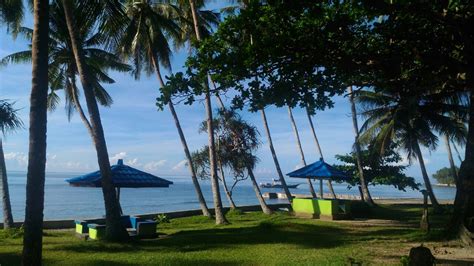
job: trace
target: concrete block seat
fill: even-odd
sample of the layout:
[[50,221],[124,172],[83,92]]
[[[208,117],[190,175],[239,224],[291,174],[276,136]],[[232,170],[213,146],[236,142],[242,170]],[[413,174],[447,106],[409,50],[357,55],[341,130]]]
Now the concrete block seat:
[[[157,223],[155,221],[137,216],[131,216],[125,215],[120,218],[123,224],[131,236],[136,236],[140,238],[151,238],[156,237],[156,227]],[[75,220],[76,227],[75,228],[76,233],[82,236],[87,236],[91,239],[99,239],[104,238],[105,234],[105,219],[91,219],[87,220]]]
[[293,211],[295,216],[328,220],[351,219],[351,211],[350,209],[351,201],[347,200],[329,199],[298,198],[294,198],[292,204]]

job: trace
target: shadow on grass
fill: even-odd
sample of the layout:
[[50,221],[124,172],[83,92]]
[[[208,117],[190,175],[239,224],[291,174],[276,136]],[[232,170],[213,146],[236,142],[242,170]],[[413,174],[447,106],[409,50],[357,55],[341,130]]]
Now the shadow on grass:
[[345,239],[348,232],[342,228],[312,224],[285,223],[279,224],[275,224],[268,222],[263,222],[258,225],[238,228],[216,228],[197,230],[182,231],[172,234],[165,238],[149,240],[135,241],[122,244],[118,244],[99,242],[81,242],[73,244],[61,245],[57,245],[54,249],[77,253],[100,252],[112,253],[121,252],[177,252],[192,252],[226,248],[229,246],[275,243],[290,244],[299,246],[299,248],[330,248],[345,245]]

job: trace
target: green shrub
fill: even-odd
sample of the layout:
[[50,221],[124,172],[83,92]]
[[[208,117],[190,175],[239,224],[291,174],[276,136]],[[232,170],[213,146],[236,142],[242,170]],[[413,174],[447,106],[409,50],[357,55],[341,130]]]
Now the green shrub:
[[13,228],[0,230],[0,238],[7,239],[14,239],[23,237],[24,231],[23,226],[19,227],[21,228]]
[[166,223],[170,223],[170,219],[164,214],[159,214],[155,219],[158,224]]

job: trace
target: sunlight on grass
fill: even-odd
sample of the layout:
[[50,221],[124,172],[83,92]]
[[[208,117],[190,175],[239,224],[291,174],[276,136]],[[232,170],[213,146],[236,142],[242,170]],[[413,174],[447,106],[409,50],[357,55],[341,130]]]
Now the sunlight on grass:
[[[251,264],[256,265],[295,264],[346,265],[351,262],[394,264],[398,264],[401,256],[406,254],[411,244],[426,240],[432,236],[423,234],[415,227],[352,226],[348,223],[342,223],[296,218],[281,212],[269,216],[258,212],[244,213],[235,212],[227,215],[231,224],[226,226],[216,226],[213,220],[201,216],[173,219],[168,223],[158,224],[159,239],[135,241],[120,244],[95,241],[84,241],[75,237],[72,230],[62,231],[47,231],[44,240],[44,256],[46,265],[137,265],[175,264],[190,265],[232,265]],[[378,218],[403,220],[416,222],[422,212],[418,206],[408,207],[385,205],[375,209],[371,216]],[[16,265],[20,263],[21,245],[22,241],[21,237],[5,237],[5,234],[0,234],[0,265]],[[432,220],[439,220],[442,216],[432,216]],[[439,230],[434,229],[435,236]]]

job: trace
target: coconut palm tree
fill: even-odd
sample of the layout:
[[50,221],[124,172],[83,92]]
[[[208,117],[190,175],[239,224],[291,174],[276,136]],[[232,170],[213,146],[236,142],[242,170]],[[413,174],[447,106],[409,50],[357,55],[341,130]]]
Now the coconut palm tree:
[[358,91],[355,96],[356,101],[360,104],[363,110],[362,114],[366,119],[361,129],[362,134],[359,139],[361,143],[367,143],[372,142],[377,149],[382,152],[388,148],[393,142],[397,142],[400,146],[407,154],[410,160],[416,158],[419,162],[424,182],[432,204],[436,208],[440,207],[433,192],[430,180],[429,180],[420,146],[424,146],[433,151],[437,147],[438,138],[435,133],[447,134],[457,139],[462,138],[464,131],[464,125],[460,120],[446,114],[451,112],[456,114],[457,117],[466,117],[467,113],[467,108],[457,104],[452,104],[440,101],[441,97],[435,93],[419,96],[400,91],[399,92],[377,91]]
[[357,164],[359,175],[359,183],[361,195],[362,200],[366,202],[369,205],[373,207],[374,203],[367,185],[369,183],[365,181],[364,171],[362,165],[362,158],[361,149],[359,141],[359,130],[357,117],[357,113],[352,86],[348,87],[349,94],[349,98],[351,106],[352,119],[355,136],[354,144]]
[[[191,9],[187,1],[183,0],[179,1],[173,1],[161,3],[157,3],[156,6],[162,14],[166,14],[174,19],[179,26],[181,35],[179,38],[174,38],[173,42],[177,50],[188,44],[189,52],[192,52],[192,43],[196,41],[196,36]],[[220,21],[220,14],[209,10],[198,9],[197,12],[197,16],[199,23],[200,34],[205,38],[209,37],[212,33],[212,28],[217,26]],[[192,169],[192,161],[189,156],[189,151],[185,152],[192,175],[193,183],[198,196],[202,211],[205,216],[211,217],[211,216],[202,193],[198,182]],[[222,168],[218,166],[219,170],[221,173],[221,180],[227,197],[232,208],[236,208],[231,195],[231,191],[228,190],[224,174]],[[185,150],[188,150],[184,134],[183,135],[179,128],[182,143]],[[172,111],[175,123],[179,124],[179,121],[176,112]],[[204,7],[204,1],[200,1],[198,4],[200,8]],[[174,110],[174,105],[169,108]]]
[[[291,107],[288,106],[288,112],[289,116],[292,126],[295,137],[301,160],[301,164],[306,167],[306,162],[305,158],[300,139],[299,134],[296,123],[294,119],[294,118]],[[311,195],[314,198],[318,197],[317,196],[311,181],[308,177],[307,180],[309,187]],[[323,195],[320,196],[323,197]]]
[[[161,71],[160,64],[169,70],[171,69],[170,60],[172,52],[168,40],[172,39],[175,44],[183,44],[182,31],[176,22],[181,19],[179,11],[176,7],[168,4],[154,4],[149,1],[129,1],[125,3],[126,12],[129,18],[129,22],[118,46],[120,52],[124,58],[133,62],[135,67],[135,78],[139,78],[143,69],[147,74],[155,73],[161,87],[165,86]],[[210,217],[212,216],[208,208],[198,181],[195,168],[189,148],[177,114],[171,99],[168,99],[168,106],[173,117],[185,154],[193,183],[203,215]]]
[[[320,144],[316,134],[315,128],[312,120],[312,116],[308,109],[306,107],[306,112],[309,122],[312,133],[317,149],[321,159],[324,160],[324,159]],[[333,198],[336,198],[336,195],[333,188],[331,180],[327,180],[327,184],[330,192]],[[322,185],[320,182],[320,186],[322,187]],[[322,180],[319,181],[322,182]]]
[[94,89],[93,70],[88,67],[83,44],[80,37],[80,22],[76,15],[82,11],[74,1],[70,0],[62,0],[61,3],[56,2],[57,6],[61,4],[64,12],[64,16],[69,34],[70,41],[78,72],[83,89],[88,110],[91,128],[92,132],[91,137],[95,146],[102,178],[102,190],[104,198],[106,214],[106,238],[110,240],[117,241],[123,240],[128,238],[128,234],[120,219],[120,207],[112,181],[111,171],[106,142]]
[[[93,132],[91,126],[83,110],[79,99],[80,95],[80,91],[77,85],[77,78],[78,73],[73,52],[70,43],[68,30],[65,24],[63,11],[61,7],[56,5],[52,7],[50,19],[50,30],[49,81],[50,91],[48,95],[48,107],[51,112],[57,108],[60,98],[57,92],[61,90],[64,92],[65,100],[65,107],[68,119],[71,119],[73,112],[77,111],[89,132]],[[120,72],[127,72],[131,70],[130,66],[122,62],[118,56],[102,48],[105,43],[105,39],[102,33],[95,31],[95,22],[83,17],[78,13],[75,18],[82,22],[79,37],[82,44],[86,63],[88,68],[93,70],[91,76],[95,96],[98,103],[103,106],[109,107],[113,102],[111,97],[101,83],[110,84],[116,82],[107,74],[108,70],[112,70]],[[31,62],[31,50],[25,50],[8,55],[0,61],[1,64],[18,63],[22,63]],[[19,34],[27,38],[31,38],[33,29],[23,27],[19,29]]]
[[11,29],[14,35],[19,28],[24,16],[23,0],[10,0],[8,1],[0,1],[0,25],[5,25],[10,32]]
[[[48,34],[49,0],[38,0],[33,2],[32,6],[34,22],[34,26],[32,42],[32,87],[30,97],[29,140],[29,147],[26,192],[26,202],[25,217],[23,225],[24,229],[22,259],[22,265],[34,265],[40,263],[42,259],[42,233],[44,198],[44,189],[46,158],[47,105],[48,81]],[[2,14],[2,19],[9,23],[13,22],[17,27],[22,16],[22,1],[18,0],[12,0],[10,1],[1,1],[0,7]],[[13,7],[8,5],[13,3]]]
[[260,111],[267,138],[267,140],[272,156],[277,172],[280,181],[283,187],[288,200],[291,202],[293,197],[292,197],[291,193],[288,188],[281,169],[280,166],[276,152],[274,148],[273,142],[267,120],[265,110],[262,108]]
[[[209,153],[210,166],[211,178],[211,187],[212,187],[214,203],[216,220],[216,224],[224,224],[228,223],[222,211],[222,204],[219,191],[218,180],[217,164],[216,155],[216,148],[215,144],[214,135],[213,119],[210,93],[209,84],[206,79],[203,85],[204,85],[206,91],[205,96],[205,101],[207,120],[208,133]],[[194,30],[196,37],[197,42],[199,42],[203,39],[200,30],[200,22],[198,16],[197,6],[195,0],[189,0],[189,6],[191,10],[193,21]]]
[[[7,175],[4,154],[2,142],[2,138],[0,136],[0,182],[2,198],[3,210],[3,223],[4,229],[8,229],[13,227],[13,219],[10,200]],[[23,127],[23,123],[17,114],[17,110],[13,108],[13,104],[8,102],[4,100],[0,100],[0,130],[3,135],[9,132],[11,132]]]

